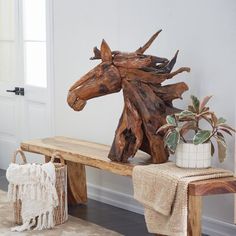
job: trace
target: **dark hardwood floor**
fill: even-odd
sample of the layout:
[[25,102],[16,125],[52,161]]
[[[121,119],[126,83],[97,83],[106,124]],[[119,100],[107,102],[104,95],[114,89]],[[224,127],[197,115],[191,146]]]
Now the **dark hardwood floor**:
[[0,170],[0,189],[3,189],[1,190],[7,191],[8,186],[8,182],[5,176],[6,171],[1,169]]
[[[106,228],[117,232],[126,236],[143,236],[154,235],[149,233],[148,234],[146,227],[143,215],[138,214],[109,205],[93,200],[89,199],[88,204],[86,205],[79,205],[69,206],[69,214],[76,217],[81,218],[85,220],[96,224]],[[7,191],[7,187],[8,183],[5,176],[5,171],[0,169],[0,189]]]

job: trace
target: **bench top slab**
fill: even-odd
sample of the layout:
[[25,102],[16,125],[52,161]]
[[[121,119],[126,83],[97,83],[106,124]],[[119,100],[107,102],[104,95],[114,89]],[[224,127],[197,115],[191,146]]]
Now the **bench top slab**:
[[21,143],[21,150],[41,154],[47,156],[51,156],[55,151],[59,151],[63,156],[64,159],[70,161],[78,163],[108,171],[117,174],[125,176],[132,176],[132,170],[135,165],[144,165],[150,163],[150,156],[144,152],[138,151],[135,158],[130,159],[129,163],[125,163],[113,162],[107,157],[111,146],[101,144],[64,137],[57,136],[59,137],[55,137],[25,141]]
[[189,183],[189,193],[190,195],[199,196],[211,195],[218,194],[232,193],[236,193],[236,178],[234,177],[228,177],[224,178],[220,178],[216,179],[203,180]]
[[[136,154],[135,158],[133,158],[127,163],[122,163],[114,162],[107,158],[111,146],[95,143],[64,137],[57,136],[59,137],[55,137],[25,141],[21,143],[21,150],[41,154],[47,156],[51,156],[55,151],[59,151],[63,156],[65,160],[78,163],[108,171],[117,174],[125,176],[132,176],[132,170],[135,165],[145,165],[150,163],[150,156],[145,153],[140,151]],[[189,194],[195,196],[200,196],[216,194],[231,193],[236,193],[236,177],[229,177],[227,178],[221,178],[217,179],[205,180],[193,182],[189,184]]]

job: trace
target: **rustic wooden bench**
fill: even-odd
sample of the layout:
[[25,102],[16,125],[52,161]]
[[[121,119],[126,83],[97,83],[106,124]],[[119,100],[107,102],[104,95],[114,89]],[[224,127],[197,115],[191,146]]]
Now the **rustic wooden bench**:
[[[110,161],[107,157],[110,146],[63,137],[51,137],[53,138],[48,138],[26,141],[21,143],[21,149],[24,151],[41,154],[45,156],[45,160],[49,161],[53,153],[57,151],[63,156],[67,163],[68,173],[68,200],[69,204],[86,203],[87,199],[87,194],[86,179],[85,166],[90,166],[111,172],[119,175],[132,177],[132,170],[135,165],[144,165],[149,163],[150,157],[142,152],[138,152],[135,158],[128,163],[124,164]],[[201,235],[201,220],[202,200],[202,196],[217,194],[234,193],[236,192],[236,177],[230,177],[228,178],[224,178],[208,180],[193,182],[189,184],[189,195],[188,218],[188,236],[197,236]]]

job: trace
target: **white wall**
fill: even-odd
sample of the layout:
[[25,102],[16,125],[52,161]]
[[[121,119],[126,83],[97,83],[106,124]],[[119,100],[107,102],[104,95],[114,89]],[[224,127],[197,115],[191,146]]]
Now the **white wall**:
[[[176,67],[188,66],[192,68],[191,74],[182,74],[174,81],[186,81],[190,87],[190,91],[184,95],[184,101],[177,102],[179,107],[183,107],[189,100],[189,95],[194,94],[202,96],[211,94],[215,95],[211,104],[218,114],[228,118],[229,123],[234,124],[235,118],[235,89],[236,41],[236,0],[201,0],[195,1],[191,0],[171,1],[151,0],[147,1],[137,0],[122,1],[116,0],[88,1],[68,0],[54,0],[54,39],[55,75],[55,125],[56,135],[63,135],[107,144],[111,144],[123,104],[122,93],[114,94],[89,101],[83,111],[78,113],[71,110],[66,103],[67,91],[71,84],[98,63],[87,60],[92,54],[92,48],[100,43],[104,37],[113,50],[133,51],[140,46],[157,30],[164,29],[159,38],[149,50],[149,53],[170,58],[178,48],[180,52]],[[88,173],[88,178],[90,183],[123,193],[132,194],[132,187],[130,179],[90,169]],[[205,215],[232,223],[233,219],[233,196],[221,196],[211,197],[211,201],[205,201]],[[234,142],[231,138],[228,158],[224,165],[226,168],[233,169],[234,163],[233,156],[234,148]],[[218,165],[217,160],[214,165]]]

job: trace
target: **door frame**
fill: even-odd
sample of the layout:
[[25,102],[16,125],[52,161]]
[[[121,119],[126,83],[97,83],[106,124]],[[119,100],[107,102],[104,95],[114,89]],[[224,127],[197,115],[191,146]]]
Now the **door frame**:
[[[47,108],[48,120],[50,128],[49,132],[52,137],[55,133],[54,110],[54,11],[53,13],[54,7],[54,0],[45,0],[46,4],[46,57],[47,65],[46,63],[47,73],[47,86],[45,89],[46,93],[47,101]],[[17,55],[16,70],[20,78],[17,82],[23,83],[18,85],[19,86],[27,87],[24,76],[25,76],[24,72],[25,66],[24,44],[23,31],[23,0],[15,0],[15,10],[16,20],[15,24],[17,25],[16,30],[17,51]],[[19,119],[20,119],[20,125],[21,129],[19,131],[19,140],[24,139],[24,131],[27,130],[24,113],[26,113],[26,106]],[[30,87],[34,90],[33,86]],[[28,99],[25,97],[26,101]],[[38,88],[39,90],[42,88]],[[44,90],[44,88],[41,89]]]
[[46,41],[47,65],[47,85],[49,96],[49,106],[50,119],[51,135],[54,136],[55,134],[55,121],[54,117],[55,111],[55,102],[54,100],[55,96],[54,88],[55,88],[54,84],[55,86],[54,59],[54,0],[46,0]]

